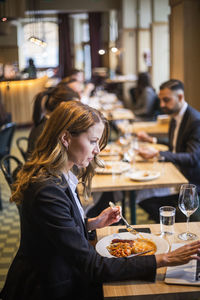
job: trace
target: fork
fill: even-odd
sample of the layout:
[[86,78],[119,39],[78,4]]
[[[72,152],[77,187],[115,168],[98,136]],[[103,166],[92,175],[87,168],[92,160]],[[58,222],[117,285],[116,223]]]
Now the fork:
[[[137,234],[141,234],[133,228],[127,221],[123,216],[120,210],[120,216],[121,218],[124,222],[128,231],[131,233],[136,235]],[[109,204],[110,207],[114,208],[115,206],[115,204],[114,203],[110,201]]]

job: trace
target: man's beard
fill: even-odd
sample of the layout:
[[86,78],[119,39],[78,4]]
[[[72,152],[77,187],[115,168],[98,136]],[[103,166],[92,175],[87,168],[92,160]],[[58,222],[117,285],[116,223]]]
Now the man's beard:
[[162,112],[166,114],[171,115],[175,113],[176,111],[177,110],[169,109],[164,107],[163,109],[162,107]]

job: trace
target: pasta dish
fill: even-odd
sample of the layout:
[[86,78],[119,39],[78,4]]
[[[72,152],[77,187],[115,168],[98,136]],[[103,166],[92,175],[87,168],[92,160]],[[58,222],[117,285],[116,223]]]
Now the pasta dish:
[[148,239],[144,238],[138,238],[134,240],[123,239],[113,239],[110,244],[107,248],[110,254],[116,257],[124,257],[134,254],[146,251],[151,251],[147,253],[149,254],[142,254],[145,255],[151,255],[155,253],[157,249],[157,248],[154,242]]

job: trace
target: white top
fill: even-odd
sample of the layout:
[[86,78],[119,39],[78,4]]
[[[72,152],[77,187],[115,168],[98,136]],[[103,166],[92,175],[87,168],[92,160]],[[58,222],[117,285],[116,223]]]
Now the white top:
[[63,174],[65,177],[68,183],[73,195],[76,202],[76,204],[80,212],[83,222],[85,223],[85,216],[83,208],[81,204],[77,195],[76,190],[78,182],[78,180],[76,176],[70,171],[67,173],[63,173]]
[[179,112],[174,118],[176,121],[176,127],[174,132],[173,141],[172,146],[173,144],[173,153],[177,152],[176,151],[176,146],[178,134],[181,122],[183,118],[185,112],[188,106],[188,105],[184,100],[184,103],[180,111]]

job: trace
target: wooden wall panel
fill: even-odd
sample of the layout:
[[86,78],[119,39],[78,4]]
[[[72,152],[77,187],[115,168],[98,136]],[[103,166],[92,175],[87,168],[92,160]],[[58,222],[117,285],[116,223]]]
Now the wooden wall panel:
[[170,17],[170,77],[172,78],[176,78],[183,81],[184,79],[184,30],[183,9],[183,4],[179,4],[181,5],[178,5],[173,8],[172,13]]
[[196,1],[192,0],[193,1],[185,1],[184,6],[184,65],[184,76],[185,88],[186,100],[194,107],[200,111],[199,87],[200,77],[200,0]]
[[0,45],[0,62],[4,64],[9,63],[13,64],[14,63],[18,61],[18,48],[17,46],[13,46],[1,47]]
[[171,48],[170,52],[171,56],[171,64],[170,62],[171,71],[170,73],[172,78],[177,78],[183,81],[185,85],[185,94],[187,102],[191,105],[198,110],[200,110],[199,93],[200,64],[200,0],[186,0],[172,1],[170,2],[171,6],[170,28],[171,40]]

